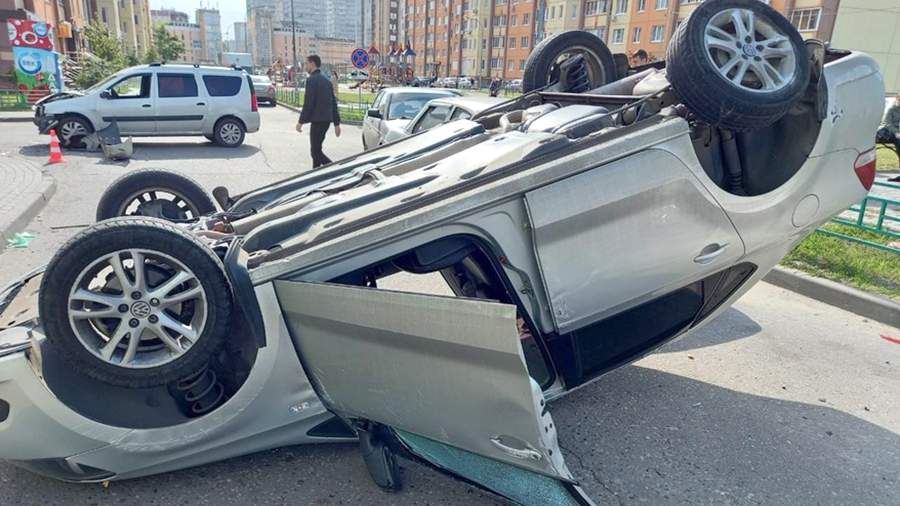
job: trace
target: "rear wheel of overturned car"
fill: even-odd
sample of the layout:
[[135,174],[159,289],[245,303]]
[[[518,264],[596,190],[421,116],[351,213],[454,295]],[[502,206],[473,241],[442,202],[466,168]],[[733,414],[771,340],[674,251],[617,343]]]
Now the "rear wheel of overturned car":
[[239,120],[235,118],[223,118],[216,123],[214,132],[215,142],[221,146],[228,147],[237,147],[242,145],[244,141],[246,131],[243,123]]
[[143,216],[175,221],[192,220],[216,210],[215,204],[202,186],[191,178],[176,172],[158,169],[144,169],[131,172],[114,181],[103,194],[98,205],[96,215],[97,221],[123,216]]
[[57,128],[58,137],[62,146],[68,148],[73,148],[84,147],[84,138],[91,134],[94,130],[89,121],[82,117],[76,116],[65,116],[59,120]]
[[175,381],[202,368],[223,345],[228,331],[232,306],[231,292],[220,261],[212,251],[194,235],[167,222],[146,218],[120,218],[95,225],[76,236],[63,246],[50,262],[43,278],[39,299],[39,309],[49,344],[79,372],[110,384],[133,388],[151,387]]
[[729,130],[744,131],[767,127],[781,118],[804,93],[810,80],[810,67],[803,39],[789,21],[771,7],[757,0],[711,0],[700,5],[676,31],[668,48],[666,61],[667,77],[674,90],[691,112],[703,122]]
[[606,44],[597,36],[585,31],[574,30],[560,33],[545,39],[534,48],[526,61],[522,81],[522,91],[525,93],[552,85],[556,85],[554,91],[580,93],[617,80],[615,63],[612,54]]

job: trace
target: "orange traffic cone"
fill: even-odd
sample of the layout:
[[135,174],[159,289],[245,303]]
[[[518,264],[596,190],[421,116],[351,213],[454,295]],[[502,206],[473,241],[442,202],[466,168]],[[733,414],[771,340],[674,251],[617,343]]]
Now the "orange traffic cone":
[[56,133],[55,129],[51,129],[50,132],[51,141],[50,142],[50,155],[48,163],[49,164],[65,163],[62,153],[60,146],[60,143]]

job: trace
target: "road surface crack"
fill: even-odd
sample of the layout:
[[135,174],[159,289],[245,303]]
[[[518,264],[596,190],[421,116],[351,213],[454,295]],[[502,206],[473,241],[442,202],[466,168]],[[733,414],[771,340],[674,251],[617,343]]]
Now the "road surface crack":
[[579,467],[588,471],[596,482],[609,494],[613,495],[620,506],[624,506],[624,503],[619,495],[608,486],[600,477],[594,469],[585,465],[583,458],[580,454],[560,444],[558,445],[566,454],[574,456],[578,463]]

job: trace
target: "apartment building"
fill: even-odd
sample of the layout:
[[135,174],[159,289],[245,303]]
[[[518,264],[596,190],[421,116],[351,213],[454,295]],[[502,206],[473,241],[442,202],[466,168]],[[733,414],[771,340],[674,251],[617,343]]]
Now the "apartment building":
[[173,63],[199,63],[203,61],[205,56],[205,52],[203,46],[203,37],[200,25],[194,23],[180,22],[173,22],[165,25],[168,32],[179,40],[184,44],[185,50],[181,57]]
[[[400,43],[408,42],[416,53],[415,70],[417,75],[476,75],[482,77],[520,78],[528,55],[533,47],[545,38],[565,30],[580,29],[593,33],[606,42],[613,53],[633,54],[640,50],[646,51],[652,61],[664,59],[668,43],[677,28],[704,0],[365,0],[373,15],[362,31],[370,36],[365,42],[385,54]],[[880,44],[886,63],[892,62],[894,37],[891,22],[900,12],[896,0],[758,0],[768,4],[786,16],[804,37],[834,42],[838,46],[852,48]],[[400,34],[394,28],[393,19],[400,19]]]
[[87,4],[89,12],[93,15],[91,19],[96,19],[108,27],[111,33],[123,42],[126,52],[133,54],[140,59],[150,47],[152,22],[149,5],[149,0],[89,0]]
[[884,74],[886,88],[889,93],[900,93],[900,9],[896,0],[841,0],[836,13],[836,19],[830,39],[834,47],[855,49],[866,52],[878,61]]
[[216,9],[198,9],[195,14],[197,23],[200,27],[201,37],[203,44],[203,57],[200,62],[208,64],[219,64],[221,60],[221,54],[223,50],[223,41],[220,12]]
[[190,19],[188,13],[177,11],[173,9],[161,9],[159,10],[151,10],[151,21],[154,26],[161,24],[178,23],[189,23]]
[[235,22],[233,26],[233,46],[231,50],[234,52],[249,52],[247,43],[248,35],[247,22]]

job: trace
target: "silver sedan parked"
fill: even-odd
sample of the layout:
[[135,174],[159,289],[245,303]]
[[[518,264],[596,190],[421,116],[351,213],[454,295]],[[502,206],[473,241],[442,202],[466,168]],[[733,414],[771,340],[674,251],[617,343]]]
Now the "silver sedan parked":
[[273,106],[277,105],[276,87],[275,86],[268,76],[260,75],[251,75],[258,102],[265,102]]
[[459,92],[447,89],[428,89],[409,87],[397,87],[395,88],[387,88],[380,91],[363,121],[362,132],[362,141],[364,149],[369,149],[383,144],[387,135],[392,132],[401,132],[429,101],[436,98],[444,97],[459,96]]

